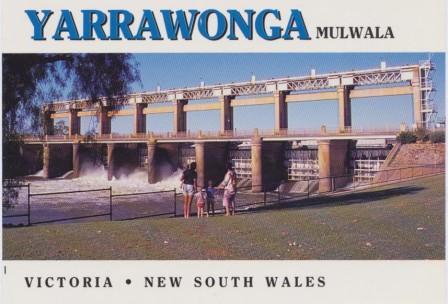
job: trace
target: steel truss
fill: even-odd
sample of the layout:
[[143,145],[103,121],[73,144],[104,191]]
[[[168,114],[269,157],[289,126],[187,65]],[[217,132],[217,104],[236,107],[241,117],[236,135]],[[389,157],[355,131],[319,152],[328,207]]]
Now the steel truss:
[[371,73],[356,75],[353,77],[353,81],[354,85],[359,85],[357,86],[366,85],[373,85],[386,84],[402,82],[401,73],[400,71],[392,71],[390,72],[383,72]]
[[[120,106],[135,103],[144,103],[148,104],[159,103],[166,103],[171,102],[177,99],[185,99],[189,100],[198,99],[209,99],[224,95],[240,96],[249,95],[256,95],[270,93],[277,91],[297,92],[310,90],[329,89],[344,85],[358,86],[373,85],[379,85],[404,82],[410,82],[410,78],[403,78],[403,72],[419,68],[422,96],[421,94],[422,105],[423,121],[427,124],[432,121],[435,113],[431,97],[431,92],[433,91],[431,79],[429,75],[432,69],[432,65],[430,61],[424,61],[417,65],[408,65],[378,69],[362,70],[346,72],[305,76],[274,79],[262,81],[256,81],[189,88],[137,93],[111,101],[102,100],[104,105]],[[57,112],[66,111],[69,109],[84,109],[88,108],[90,103],[84,100],[77,100],[75,101],[56,102],[48,104],[44,107],[44,111],[53,111]]]

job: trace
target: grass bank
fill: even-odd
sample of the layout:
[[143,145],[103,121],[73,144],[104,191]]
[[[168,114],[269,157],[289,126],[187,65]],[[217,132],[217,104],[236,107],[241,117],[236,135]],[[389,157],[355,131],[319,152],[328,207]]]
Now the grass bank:
[[444,259],[444,224],[445,193],[444,174],[372,189],[337,197],[314,199],[311,204],[289,203],[232,217],[219,216],[199,219],[167,218],[156,218],[118,222],[99,222],[43,225],[3,230],[3,259],[179,259]]

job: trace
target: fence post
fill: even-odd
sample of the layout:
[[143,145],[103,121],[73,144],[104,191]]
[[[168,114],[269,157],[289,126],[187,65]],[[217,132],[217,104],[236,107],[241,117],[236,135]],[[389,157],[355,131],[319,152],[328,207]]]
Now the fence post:
[[307,182],[308,182],[307,189],[307,197],[309,200],[310,194],[310,177],[308,177]]
[[401,182],[402,178],[402,168],[399,168],[399,179]]
[[278,202],[280,203],[282,199],[282,194],[280,192],[283,187],[282,188],[283,183],[281,181],[280,184],[278,187]]
[[331,177],[331,192],[334,192],[335,190],[335,188],[334,177]]
[[110,186],[109,191],[110,192],[109,199],[109,205],[110,209],[109,207],[110,211],[109,209],[110,213],[110,220],[111,222],[113,218],[112,215],[112,186]]
[[176,189],[175,187],[173,191],[174,193],[174,207],[173,214],[175,218],[177,216],[177,212],[176,208],[177,209],[176,194]]
[[28,217],[28,226],[31,226],[31,218],[30,211],[31,213],[30,202],[30,182],[27,186],[28,190],[27,188],[27,196],[28,196],[27,200],[27,204],[28,212],[27,211]]
[[353,191],[356,191],[356,176],[354,173],[353,178]]
[[267,204],[267,199],[266,188],[264,187],[263,186],[264,190],[263,188],[264,192],[263,197],[264,206],[268,205]]

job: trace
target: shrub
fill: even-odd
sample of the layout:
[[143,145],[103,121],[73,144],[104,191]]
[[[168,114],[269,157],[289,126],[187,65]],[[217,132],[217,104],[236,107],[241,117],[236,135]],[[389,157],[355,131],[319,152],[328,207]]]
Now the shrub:
[[425,142],[429,140],[429,134],[430,134],[428,130],[424,128],[417,128],[414,132],[415,135],[417,139],[417,141],[421,142]]
[[437,130],[439,131],[434,131],[429,135],[429,139],[431,142],[432,143],[444,143],[445,141],[445,131],[443,130]]
[[397,139],[401,144],[415,143],[417,141],[417,137],[413,132],[409,131],[403,131],[398,134]]

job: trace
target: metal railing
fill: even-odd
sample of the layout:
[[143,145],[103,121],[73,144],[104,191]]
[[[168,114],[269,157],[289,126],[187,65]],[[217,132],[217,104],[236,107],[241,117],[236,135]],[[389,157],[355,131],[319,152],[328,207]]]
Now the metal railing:
[[177,213],[177,204],[176,189],[171,190],[134,193],[114,194],[111,195],[111,209],[114,215],[110,220],[127,220],[154,217],[167,215],[176,217]]
[[[276,183],[272,183],[258,186],[262,189],[263,197],[263,201],[253,204],[262,204],[264,205],[286,201],[293,201],[307,199],[312,197],[325,196],[340,193],[345,193],[366,190],[374,187],[383,186],[392,183],[406,181],[415,178],[434,175],[445,172],[445,164],[429,164],[427,165],[413,166],[387,169],[379,171],[372,180],[358,181],[356,174],[351,174],[335,176],[311,178],[301,181],[284,181]],[[238,189],[248,192],[251,192],[254,186],[250,186]],[[296,190],[292,189],[294,186]]]
[[[31,184],[22,186],[15,186],[13,187],[26,188],[26,192],[23,196],[23,200],[14,202],[7,208],[4,207],[3,218],[3,224],[12,226],[44,224],[60,222],[70,222],[94,218],[98,218],[110,220],[127,220],[166,215],[175,217],[177,214],[177,205],[176,190],[159,191],[136,193],[113,194],[112,188],[81,190],[56,192],[30,193]],[[26,218],[26,221],[14,220],[9,220],[13,218]],[[4,189],[9,186],[3,186]]]
[[254,135],[262,137],[311,137],[348,136],[394,136],[398,134],[400,130],[396,128],[356,128],[348,127],[344,129],[335,128],[307,129],[276,129],[244,130],[212,131],[197,131],[175,132],[161,132],[157,133],[151,132],[147,133],[127,134],[122,134],[114,133],[101,135],[97,134],[93,135],[58,135],[24,136],[23,139],[26,142],[50,142],[81,141],[85,142],[106,141],[145,141],[153,138],[158,140],[162,139],[190,139],[194,140],[203,139],[251,139]]
[[30,210],[29,208],[30,225],[37,224],[52,223],[66,221],[72,221],[93,218],[107,218],[112,220],[112,187],[107,188],[56,192],[34,193],[29,193],[29,200]]
[[[25,224],[29,225],[73,221],[96,218],[111,220],[129,220],[152,217],[165,216],[175,217],[181,214],[182,203],[177,202],[183,194],[176,192],[176,189],[171,190],[135,193],[125,193],[113,194],[112,187],[101,189],[82,190],[58,192],[30,193],[30,184],[17,186],[6,186],[2,188],[13,187],[26,190],[22,195],[22,202],[3,212],[3,225],[6,219],[26,218]],[[239,187],[236,195],[235,206],[238,211],[255,206],[264,206],[286,202],[302,202],[308,199],[359,191],[396,182],[406,181],[418,177],[429,176],[446,172],[444,164],[430,164],[417,166],[394,168],[379,171],[373,180],[358,183],[354,174],[315,178],[299,181],[288,181],[243,187]],[[221,205],[224,190],[217,190],[214,202],[214,211],[220,212],[224,209]],[[195,201],[192,205],[194,216]],[[256,187],[260,191],[254,193]],[[11,211],[19,211],[15,213]]]

